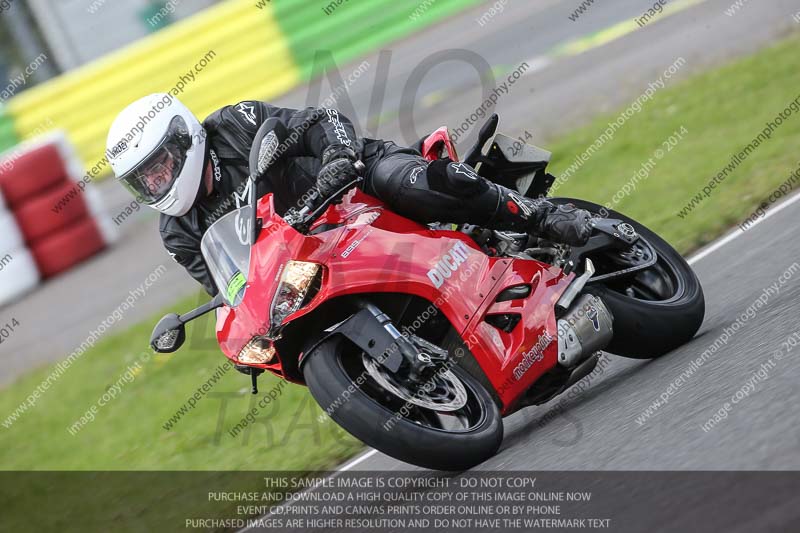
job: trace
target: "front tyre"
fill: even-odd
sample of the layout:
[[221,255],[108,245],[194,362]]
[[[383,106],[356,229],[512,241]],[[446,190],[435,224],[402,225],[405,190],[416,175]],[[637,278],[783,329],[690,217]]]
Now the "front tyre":
[[[429,397],[418,396],[424,406],[401,399],[397,392],[403,385],[382,367],[377,368],[382,374],[376,375],[376,366],[345,337],[336,335],[321,343],[306,356],[303,371],[306,383],[313,397],[335,422],[357,438],[387,455],[408,463],[430,469],[460,471],[468,469],[493,456],[501,444],[503,432],[502,420],[498,408],[487,391],[469,374],[456,365],[447,373],[447,379],[431,382],[432,391],[419,391]],[[464,405],[456,409],[436,410],[437,400],[445,408],[455,400]],[[449,391],[447,383],[455,386]]]
[[[604,351],[627,357],[642,359],[655,358],[671,351],[692,339],[703,322],[705,309],[703,290],[695,273],[683,257],[669,244],[642,224],[624,215],[588,201],[564,198],[551,198],[557,204],[571,203],[598,216],[622,220],[633,226],[637,233],[651,245],[656,252],[658,260],[653,266],[630,276],[606,282],[587,284],[585,291],[600,297],[614,315],[614,337]],[[596,265],[601,265],[609,259],[601,255],[607,252],[599,252],[600,256],[588,255]]]

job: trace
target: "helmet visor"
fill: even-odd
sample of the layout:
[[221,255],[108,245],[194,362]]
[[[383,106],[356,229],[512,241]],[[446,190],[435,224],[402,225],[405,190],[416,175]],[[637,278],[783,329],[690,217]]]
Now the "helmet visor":
[[156,203],[166,196],[181,173],[187,158],[187,152],[191,148],[192,142],[186,123],[182,117],[177,116],[172,119],[167,132],[153,151],[149,154],[135,167],[123,175],[119,177],[119,181],[135,196],[148,206]]

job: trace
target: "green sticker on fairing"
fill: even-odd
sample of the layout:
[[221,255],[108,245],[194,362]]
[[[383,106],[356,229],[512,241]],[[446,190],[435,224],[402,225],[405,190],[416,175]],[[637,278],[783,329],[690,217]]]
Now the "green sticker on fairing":
[[236,302],[236,297],[242,289],[246,284],[246,279],[241,272],[236,272],[229,282],[226,290],[227,300],[232,303]]

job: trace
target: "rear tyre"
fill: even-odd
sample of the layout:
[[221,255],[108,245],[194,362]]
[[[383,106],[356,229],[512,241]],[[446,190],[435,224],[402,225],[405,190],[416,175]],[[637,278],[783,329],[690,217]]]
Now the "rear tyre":
[[614,316],[614,338],[604,351],[622,356],[640,359],[648,359],[661,356],[684,344],[693,338],[703,322],[705,308],[703,291],[697,276],[682,256],[663,239],[640,223],[626,216],[588,201],[563,198],[552,198],[553,203],[572,203],[578,207],[606,217],[620,219],[632,225],[635,229],[656,251],[658,262],[651,267],[621,281],[587,284],[585,292],[594,294],[602,299]]
[[474,378],[456,365],[450,371],[459,380],[467,394],[466,406],[460,411],[444,415],[428,409],[408,404],[382,387],[366,369],[365,357],[346,337],[335,335],[320,344],[305,357],[303,371],[306,383],[313,397],[334,421],[358,439],[386,454],[405,462],[430,469],[459,471],[468,469],[495,455],[502,441],[503,427],[499,410],[489,394]]

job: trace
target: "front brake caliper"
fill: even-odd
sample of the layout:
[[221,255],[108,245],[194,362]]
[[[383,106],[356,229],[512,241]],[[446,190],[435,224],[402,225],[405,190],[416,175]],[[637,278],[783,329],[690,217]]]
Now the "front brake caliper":
[[416,335],[411,334],[410,339],[417,350],[416,356],[410,363],[410,378],[417,379],[426,375],[432,371],[434,371],[441,367],[448,359],[448,352],[432,343]]

